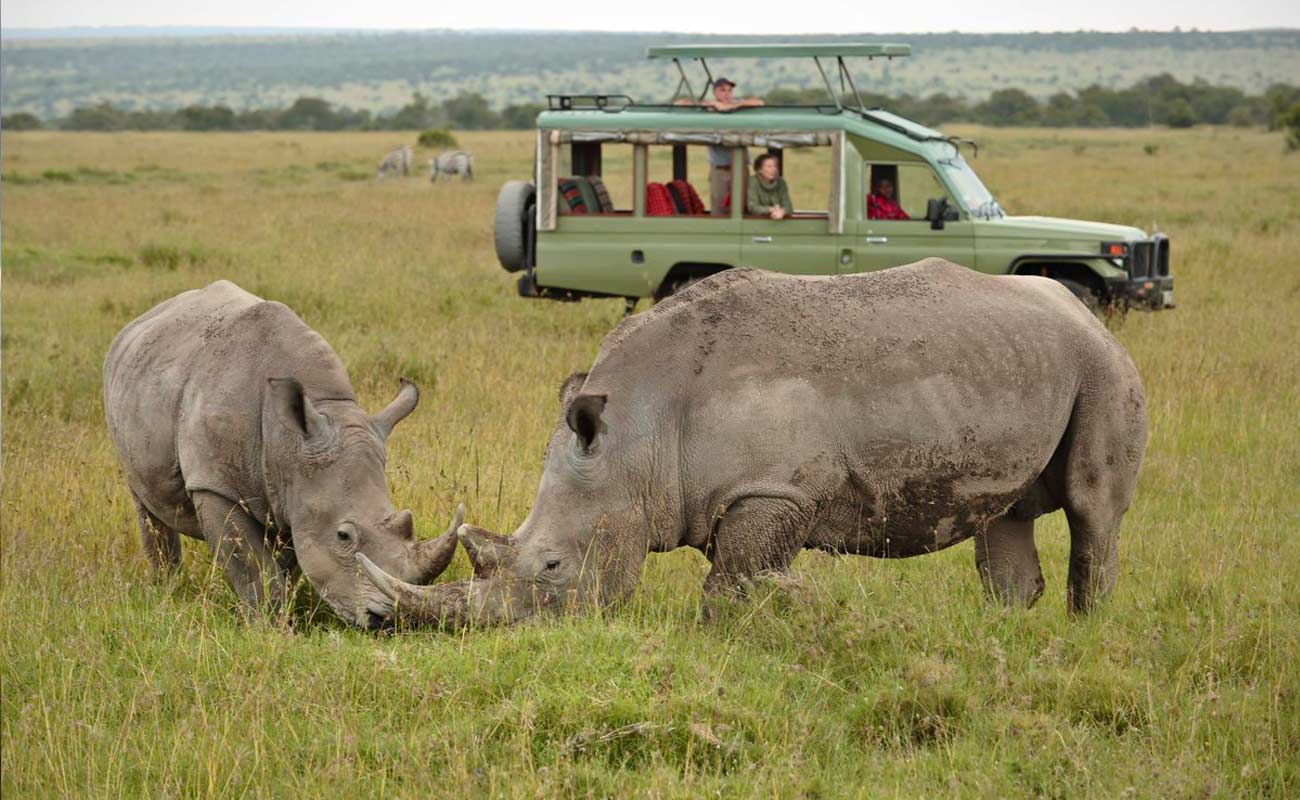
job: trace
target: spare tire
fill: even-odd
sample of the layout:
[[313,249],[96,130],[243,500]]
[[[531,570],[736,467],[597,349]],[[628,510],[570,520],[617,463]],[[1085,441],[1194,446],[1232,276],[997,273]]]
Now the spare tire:
[[494,216],[494,240],[496,253],[501,264],[508,272],[515,272],[525,267],[529,257],[530,237],[528,232],[532,222],[531,217],[535,202],[535,189],[531,183],[517,180],[505,182],[499,193]]

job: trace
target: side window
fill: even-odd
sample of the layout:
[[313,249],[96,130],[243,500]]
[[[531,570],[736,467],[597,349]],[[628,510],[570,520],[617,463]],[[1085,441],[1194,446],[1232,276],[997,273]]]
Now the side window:
[[868,219],[924,220],[929,199],[948,198],[948,193],[930,167],[923,163],[904,163],[898,164],[870,163],[865,165],[869,198],[867,202]]
[[560,148],[557,166],[557,210],[560,215],[631,214],[633,186],[632,146],[627,144],[610,144],[579,142]]
[[652,145],[647,148],[646,216],[710,216],[715,205],[719,216],[724,216],[724,201],[729,199],[730,171],[717,172],[716,199],[710,189],[716,172],[710,167],[708,147],[704,145],[675,144],[671,145]]
[[[746,186],[753,187],[751,180],[755,173],[755,165],[759,159],[769,155],[773,157],[777,176],[784,182],[791,206],[789,218],[827,218],[830,202],[832,151],[829,146],[799,146],[780,148],[749,148],[745,179]],[[766,198],[762,201],[755,201],[759,207],[767,207]],[[769,195],[774,201],[779,195],[779,191],[773,191]],[[746,212],[747,216],[757,216],[750,207]]]
[[800,216],[827,216],[830,198],[832,150],[829,146],[810,146],[806,147],[789,147],[784,150],[783,173],[788,185],[796,214]]
[[626,143],[603,145],[602,179],[616,212],[620,214],[631,214],[633,210],[634,186],[634,146]]

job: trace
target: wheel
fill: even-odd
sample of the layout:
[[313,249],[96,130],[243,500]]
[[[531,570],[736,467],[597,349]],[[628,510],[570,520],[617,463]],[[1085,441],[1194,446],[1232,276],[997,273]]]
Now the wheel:
[[678,293],[707,276],[703,275],[685,276],[670,281],[666,281],[653,296],[652,303],[657,303],[662,301],[673,295]]
[[1073,280],[1062,278],[1055,279],[1068,289],[1080,300],[1089,311],[1095,315],[1100,315],[1103,311],[1103,303],[1097,293],[1090,287],[1082,283]]
[[529,256],[529,231],[531,211],[535,202],[535,189],[531,183],[523,181],[507,181],[499,192],[494,217],[494,241],[497,257],[505,270],[515,272],[525,267]]

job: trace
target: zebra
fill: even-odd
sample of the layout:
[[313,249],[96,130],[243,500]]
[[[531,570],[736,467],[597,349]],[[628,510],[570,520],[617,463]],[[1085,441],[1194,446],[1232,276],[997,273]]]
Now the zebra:
[[377,178],[382,179],[389,174],[395,174],[399,173],[403,176],[408,176],[413,159],[412,148],[408,145],[403,145],[389,152],[381,161],[378,168]]
[[436,182],[440,174],[445,175],[449,178],[454,175],[460,175],[463,181],[473,181],[473,156],[467,152],[459,150],[441,152],[429,161],[431,182]]

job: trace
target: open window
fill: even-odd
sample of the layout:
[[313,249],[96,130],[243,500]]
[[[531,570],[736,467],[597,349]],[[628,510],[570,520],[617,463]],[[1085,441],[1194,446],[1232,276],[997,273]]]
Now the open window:
[[[644,213],[648,216],[667,216],[718,217],[729,216],[725,203],[730,188],[723,190],[716,199],[709,190],[714,171],[710,165],[710,145],[689,143],[647,145],[646,205]],[[720,147],[721,152],[730,152],[730,148]],[[729,185],[730,172],[724,178]]]
[[595,215],[630,216],[633,212],[633,146],[625,143],[605,143],[597,141],[572,141],[558,148],[556,154],[556,212],[559,216],[576,215]]
[[835,152],[838,140],[832,140],[826,143],[807,146],[770,147],[756,151],[751,148],[749,162],[746,166],[745,184],[749,186],[749,178],[754,172],[754,163],[761,153],[767,153],[775,158],[778,175],[786,182],[793,208],[789,219],[828,219],[835,202],[833,187],[837,184],[838,162]]
[[929,165],[923,162],[868,162],[863,166],[866,172],[865,181],[868,191],[866,210],[868,219],[925,221],[928,200],[945,198],[952,202],[949,193]]
[[[700,218],[730,218],[733,212],[724,194],[724,214],[714,215],[717,204],[709,191],[712,169],[709,164],[710,145],[733,153],[733,174],[739,186],[746,186],[751,167],[740,154],[776,153],[789,180],[795,218],[827,220],[829,233],[842,233],[844,188],[843,181],[845,138],[839,132],[740,131],[538,130],[535,180],[537,189],[536,222],[538,231],[554,230],[559,216],[585,215],[678,216]],[[650,191],[659,197],[648,203]]]

